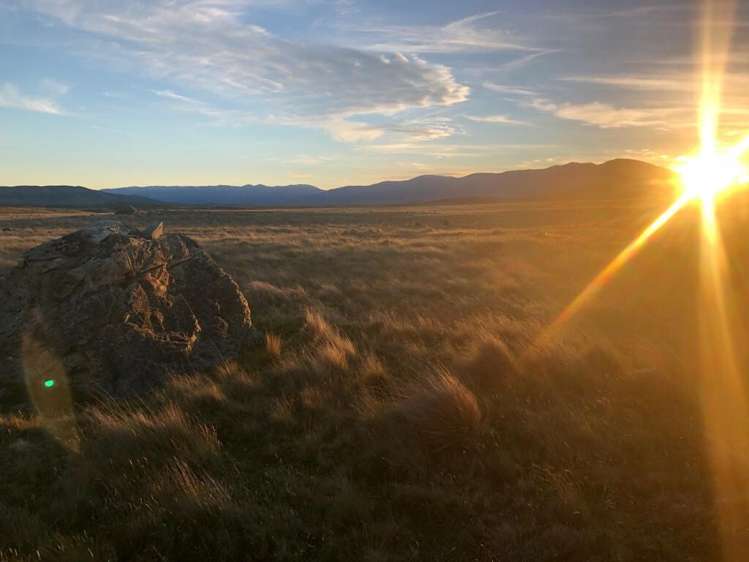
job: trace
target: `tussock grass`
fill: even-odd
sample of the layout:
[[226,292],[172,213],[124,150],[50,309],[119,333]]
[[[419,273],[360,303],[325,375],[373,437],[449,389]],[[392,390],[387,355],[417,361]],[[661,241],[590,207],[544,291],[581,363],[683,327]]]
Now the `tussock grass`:
[[281,337],[274,334],[265,334],[265,349],[268,355],[272,358],[278,360],[281,356],[283,346]]
[[518,360],[503,340],[495,337],[485,339],[479,343],[469,358],[464,360],[461,366],[463,378],[473,386],[485,393],[492,393],[494,390],[513,383],[513,378],[519,376],[520,366]]
[[[638,207],[613,209],[515,205],[502,206],[254,212],[166,212],[166,227],[195,236],[239,282],[251,301],[255,323],[267,336],[209,374],[173,378],[160,390],[133,402],[76,402],[68,417],[80,436],[79,450],[71,451],[48,430],[47,422],[15,396],[0,394],[0,560],[374,560],[717,560],[721,556],[711,478],[705,459],[694,342],[693,291],[699,257],[684,249],[692,228],[687,222],[664,234],[551,345],[536,350],[533,339],[606,261],[658,211]],[[32,244],[96,220],[89,216],[15,217],[13,239],[1,256],[5,261]],[[723,233],[732,255],[749,257],[742,231]],[[731,498],[738,506],[749,506],[749,498]]]
[[437,452],[455,451],[463,449],[471,443],[478,433],[481,425],[481,410],[475,396],[470,390],[451,374],[443,371],[411,385],[405,392],[396,407],[396,412],[403,417],[407,425],[414,430],[427,447]]

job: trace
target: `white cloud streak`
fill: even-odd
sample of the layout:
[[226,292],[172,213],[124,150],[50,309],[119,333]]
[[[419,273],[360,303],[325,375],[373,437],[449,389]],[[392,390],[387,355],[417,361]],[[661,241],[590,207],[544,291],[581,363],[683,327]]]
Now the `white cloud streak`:
[[498,93],[511,96],[531,97],[539,95],[536,91],[526,88],[503,84],[499,84],[491,82],[485,82],[481,85],[486,89]]
[[485,115],[483,116],[469,115],[464,116],[469,120],[475,122],[489,124],[508,125],[529,126],[530,123],[520,120],[514,119],[506,115]]
[[[277,119],[282,122],[323,128],[341,140],[373,140],[382,135],[377,129],[351,120],[356,115],[392,115],[410,109],[452,105],[467,100],[470,88],[457,82],[448,67],[429,63],[415,55],[392,54],[382,55],[359,49],[297,42],[281,39],[259,26],[246,22],[247,9],[252,3],[245,0],[157,0],[127,3],[113,0],[25,0],[25,5],[68,26],[113,40],[117,46],[110,54],[114,57],[124,57],[131,65],[146,68],[153,76],[217,94],[248,114],[262,101],[272,106]],[[171,102],[181,102],[181,108],[210,115],[215,108],[172,98]]]
[[474,158],[481,155],[492,154],[500,154],[505,151],[522,151],[552,148],[557,145],[549,144],[514,144],[510,143],[496,144],[448,144],[448,143],[428,145],[421,143],[383,143],[363,146],[362,149],[370,152],[392,154],[417,154],[422,157],[430,157],[439,159],[452,158]]
[[539,111],[552,114],[562,119],[577,121],[602,128],[647,127],[653,127],[666,129],[678,126],[673,117],[692,109],[684,108],[665,107],[657,108],[638,108],[616,107],[606,103],[596,102],[576,104],[572,103],[556,103],[543,98],[538,98],[531,101],[528,106]]
[[218,108],[204,101],[183,95],[170,90],[155,90],[153,94],[168,101],[173,110],[196,114],[209,118],[217,124],[229,126],[239,126],[251,123],[260,123],[276,125],[320,128],[328,132],[336,139],[343,142],[355,142],[374,141],[386,135],[408,139],[408,142],[425,142],[444,138],[463,132],[448,119],[439,117],[404,120],[395,118],[390,122],[376,125],[345,119],[335,116],[322,119],[289,117],[276,115],[260,118],[251,113],[238,110]]
[[0,108],[16,109],[33,112],[60,115],[64,113],[55,100],[50,98],[33,96],[25,94],[19,90],[17,86],[8,82],[0,84]]
[[523,40],[502,29],[498,29],[495,22],[498,10],[466,17],[441,26],[435,25],[406,26],[402,25],[362,26],[349,28],[349,31],[364,35],[366,48],[370,50],[390,52],[400,52],[420,54],[435,53],[468,53],[509,51],[530,52],[537,56],[547,52],[529,45]]
[[254,114],[237,110],[220,108],[203,101],[177,93],[171,90],[154,90],[153,94],[167,101],[171,110],[199,115],[208,118],[212,123],[223,126],[236,127],[259,121]]
[[50,95],[54,97],[63,96],[69,92],[71,88],[68,84],[52,79],[48,78],[42,80],[41,85],[42,89]]
[[334,157],[304,154],[300,154],[288,159],[282,160],[287,164],[291,165],[312,166],[317,166],[330,163],[334,161]]
[[597,76],[571,76],[561,77],[560,80],[570,82],[584,83],[636,90],[661,91],[681,91],[688,90],[693,86],[694,78],[692,75],[669,78],[634,75],[615,75],[603,76],[599,75]]

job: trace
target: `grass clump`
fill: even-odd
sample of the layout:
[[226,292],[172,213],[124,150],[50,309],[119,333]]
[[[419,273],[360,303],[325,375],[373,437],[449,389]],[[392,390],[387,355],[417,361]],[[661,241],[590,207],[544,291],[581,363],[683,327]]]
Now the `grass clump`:
[[443,371],[416,383],[411,384],[397,404],[396,411],[417,434],[420,440],[430,449],[439,453],[464,449],[472,443],[481,428],[481,411],[478,401],[472,391],[451,374]]
[[265,334],[265,349],[268,356],[274,360],[278,360],[281,356],[283,348],[282,340],[280,336],[273,334]]

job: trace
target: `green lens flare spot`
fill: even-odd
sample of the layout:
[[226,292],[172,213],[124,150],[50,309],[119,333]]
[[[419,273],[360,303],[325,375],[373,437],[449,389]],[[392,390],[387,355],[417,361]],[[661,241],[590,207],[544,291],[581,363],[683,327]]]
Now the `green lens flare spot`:
[[56,381],[53,379],[47,379],[43,381],[43,386],[48,389],[50,389],[54,387],[56,385]]

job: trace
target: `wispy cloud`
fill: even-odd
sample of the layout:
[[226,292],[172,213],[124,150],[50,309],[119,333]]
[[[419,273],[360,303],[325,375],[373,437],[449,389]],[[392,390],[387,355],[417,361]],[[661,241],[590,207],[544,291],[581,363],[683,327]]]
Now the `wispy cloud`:
[[222,108],[214,106],[207,102],[177,93],[171,90],[153,90],[153,94],[169,102],[169,106],[172,110],[195,114],[205,117],[215,124],[231,126],[239,126],[258,121],[256,117],[247,112]]
[[681,77],[657,77],[637,75],[600,75],[592,76],[577,75],[558,78],[563,81],[593,84],[614,87],[638,90],[671,91],[683,91],[689,89],[692,85],[693,79],[693,75],[685,75]]
[[671,14],[678,12],[687,14],[691,13],[693,6],[683,3],[676,3],[668,4],[664,3],[659,5],[644,5],[610,11],[602,13],[600,17],[631,18],[640,18],[652,16],[658,14]]
[[556,103],[543,98],[532,99],[528,106],[540,111],[552,114],[562,119],[577,121],[602,128],[646,127],[672,128],[678,124],[674,119],[675,116],[691,110],[687,108],[659,107],[653,108],[638,108],[616,107],[606,103],[596,102],[576,104],[572,103]]
[[526,40],[496,26],[499,14],[498,10],[474,15],[451,22],[445,25],[420,25],[416,26],[392,25],[351,27],[349,30],[364,36],[366,48],[374,51],[399,52],[420,54],[433,53],[466,53],[508,51],[517,51],[543,54],[544,50],[531,45]]
[[539,95],[536,91],[524,87],[520,87],[509,85],[490,82],[484,82],[482,85],[484,88],[494,92],[512,96],[525,96],[530,97]]
[[41,88],[50,95],[54,97],[64,96],[64,95],[68,94],[71,88],[70,85],[51,78],[44,78],[41,83]]
[[421,143],[383,143],[362,146],[360,150],[371,152],[391,154],[415,154],[439,159],[452,158],[474,158],[480,155],[493,154],[499,154],[505,151],[530,151],[555,147],[555,144],[540,144],[536,143],[522,144],[505,143],[495,144],[457,144],[443,143],[426,146]]
[[470,121],[489,124],[512,125],[528,126],[531,124],[525,121],[514,119],[506,115],[483,115],[485,116],[468,115],[464,116]]
[[177,93],[170,90],[154,90],[153,93],[158,96],[164,98],[175,101],[188,106],[193,107],[199,107],[207,105],[203,102]]
[[432,118],[414,119],[395,122],[384,127],[385,130],[392,134],[400,135],[408,139],[412,142],[427,142],[450,137],[456,134],[463,134],[462,129],[455,125],[450,118],[440,117],[430,117]]
[[527,66],[536,59],[561,52],[557,49],[548,49],[544,50],[540,50],[525,55],[507,62],[500,66],[497,70],[503,72],[509,72]]
[[337,117],[333,116],[322,120],[309,119],[284,121],[280,121],[285,124],[320,128],[328,132],[334,139],[344,142],[365,142],[377,140],[382,137],[385,133],[382,127],[354,121],[348,120],[342,117]]
[[326,164],[334,161],[334,157],[326,156],[304,154],[300,154],[293,157],[282,160],[289,165],[316,166]]
[[220,108],[204,101],[169,90],[154,90],[153,94],[168,101],[169,105],[173,110],[191,113],[208,118],[212,123],[230,126],[241,126],[250,123],[255,123],[323,129],[337,140],[344,142],[362,142],[378,140],[384,136],[395,137],[415,143],[443,139],[463,131],[448,118],[442,117],[428,117],[417,119],[401,119],[395,117],[376,125],[334,115],[317,117],[273,115],[267,116],[259,116],[248,111]]
[[39,97],[26,94],[20,91],[18,87],[8,82],[0,84],[0,107],[5,108],[57,115],[63,115],[63,111],[55,100],[47,97]]
[[566,9],[562,11],[545,13],[546,18],[553,21],[570,22],[577,25],[595,23],[601,26],[608,24],[613,20],[636,20],[637,25],[651,24],[655,23],[661,25],[676,22],[680,25],[694,20],[695,6],[687,2],[679,2],[670,4],[662,3],[655,5],[645,5],[611,9],[602,2],[599,6],[595,4],[580,10],[574,10]]
[[339,117],[328,117],[323,119],[307,118],[286,118],[275,116],[267,121],[278,124],[320,128],[326,130],[337,140],[345,142],[369,142],[378,140],[396,143],[407,143],[421,146],[425,143],[463,133],[462,129],[451,122],[450,118],[428,117],[417,119],[402,119],[396,116],[377,124],[372,124],[352,119],[346,119]]
[[[409,109],[447,106],[466,101],[470,89],[456,80],[448,67],[427,62],[415,55],[392,54],[384,55],[361,49],[305,43],[281,39],[260,26],[247,22],[247,2],[238,0],[154,0],[150,2],[124,3],[111,0],[28,0],[27,4],[43,14],[74,28],[116,40],[118,47],[110,53],[118,59],[122,57],[156,76],[189,87],[211,92],[231,101],[235,108],[245,103],[248,114],[260,99],[274,107],[273,112],[282,121],[323,128],[342,140],[380,138],[377,130],[350,119],[362,115],[392,115]],[[172,97],[172,101],[181,103],[179,109],[210,114],[216,108]]]

